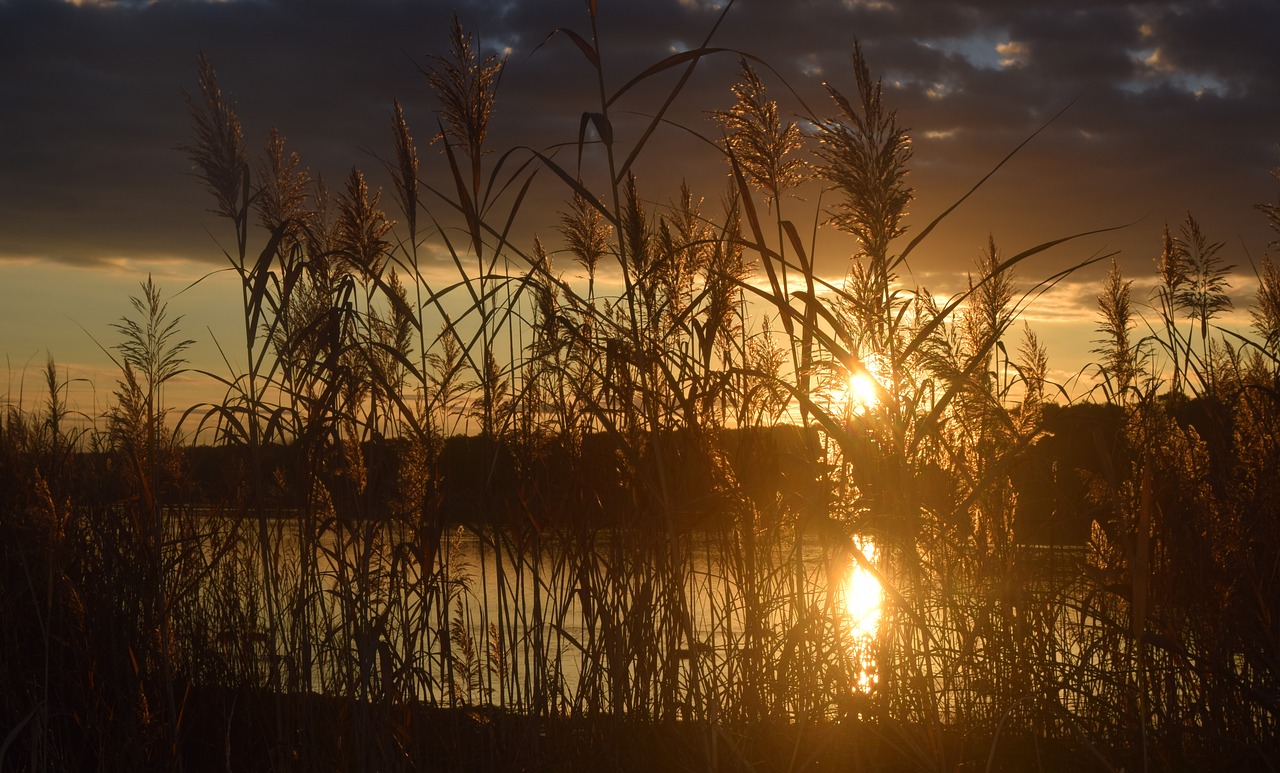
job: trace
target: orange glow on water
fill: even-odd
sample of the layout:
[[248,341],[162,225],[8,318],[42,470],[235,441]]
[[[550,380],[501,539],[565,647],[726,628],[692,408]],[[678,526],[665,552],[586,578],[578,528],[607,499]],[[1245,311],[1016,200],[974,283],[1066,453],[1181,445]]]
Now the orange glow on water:
[[[874,636],[880,622],[883,590],[876,578],[859,564],[855,559],[851,558],[849,567],[843,585],[844,609],[847,615],[851,634],[857,639],[868,639]],[[876,554],[875,546],[868,543],[862,547],[863,554],[869,561],[874,562]]]

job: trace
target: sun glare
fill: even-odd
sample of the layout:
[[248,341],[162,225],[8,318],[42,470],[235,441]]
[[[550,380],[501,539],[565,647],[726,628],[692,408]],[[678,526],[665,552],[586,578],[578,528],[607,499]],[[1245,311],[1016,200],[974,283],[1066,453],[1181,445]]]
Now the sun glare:
[[850,374],[829,391],[829,398],[834,409],[842,407],[853,414],[862,414],[878,405],[883,387],[877,380],[874,370],[863,370]]
[[[851,631],[858,638],[869,638],[875,634],[880,619],[883,590],[877,579],[859,564],[856,558],[851,558],[844,585],[845,610],[847,614]],[[876,554],[874,546],[868,543],[862,547],[863,555],[870,561],[874,562]]]
[[878,401],[878,385],[868,373],[858,373],[850,376],[848,395],[854,406],[863,409],[874,407]]

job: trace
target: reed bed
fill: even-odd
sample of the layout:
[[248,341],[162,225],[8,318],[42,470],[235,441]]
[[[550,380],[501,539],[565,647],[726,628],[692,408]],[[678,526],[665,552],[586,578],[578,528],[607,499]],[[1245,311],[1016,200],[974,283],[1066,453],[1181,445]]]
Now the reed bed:
[[[611,93],[593,2],[586,34],[558,28],[548,45],[574,46],[599,85],[600,103],[582,115],[582,132],[558,150],[488,148],[504,61],[482,55],[455,19],[445,54],[423,65],[440,110],[429,156],[395,103],[386,172],[395,213],[363,171],[353,170],[337,193],[315,180],[274,130],[255,162],[211,63],[200,60],[188,155],[234,237],[227,261],[241,281],[243,368],[207,375],[224,399],[171,412],[162,386],[186,367],[179,323],[149,279],[116,330],[120,381],[112,409],[84,434],[69,433],[56,365],[49,363],[44,404],[11,400],[0,420],[3,604],[5,681],[0,693],[3,769],[700,769],[1148,770],[1277,764],[1277,457],[1276,270],[1264,260],[1252,338],[1219,328],[1229,267],[1192,217],[1162,244],[1157,292],[1144,306],[1114,263],[1099,295],[1098,387],[1082,405],[1058,405],[1041,343],[1015,325],[1028,302],[1092,260],[1032,283],[1018,278],[1030,259],[1079,233],[1005,255],[993,239],[979,250],[967,289],[942,302],[904,279],[913,251],[951,210],[909,233],[911,144],[859,48],[852,52],[853,92],[827,86],[830,103],[815,111],[750,55],[706,124],[682,127],[725,163],[723,190],[646,191],[642,168],[664,139],[669,108],[702,60],[729,54],[704,44],[660,61]],[[857,244],[842,282],[824,280],[805,218]],[[859,631],[844,595],[853,570],[873,574],[884,591],[875,630]],[[551,189],[563,198],[558,220],[526,243],[517,224],[528,197]],[[612,119],[641,81],[668,89],[638,128],[624,133]],[[606,162],[595,177],[578,173],[587,145]],[[795,192],[822,187],[827,205],[810,211]],[[437,280],[441,258],[457,273]]]

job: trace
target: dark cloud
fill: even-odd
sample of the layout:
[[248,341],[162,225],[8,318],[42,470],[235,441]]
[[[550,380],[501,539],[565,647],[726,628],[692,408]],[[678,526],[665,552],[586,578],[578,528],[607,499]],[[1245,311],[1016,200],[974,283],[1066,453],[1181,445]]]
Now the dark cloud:
[[1276,31],[1280,29],[1280,4],[1263,0],[1232,0],[1231,2],[1195,3],[1190,2],[1160,5],[1149,15],[1150,37],[1149,46],[1157,48],[1163,63],[1174,70],[1192,76],[1208,76],[1216,79],[1229,90],[1244,98],[1275,101],[1280,92],[1280,48],[1276,44]]
[[[916,140],[917,218],[937,214],[1023,139],[1074,99],[1074,104],[941,231],[920,259],[941,264],[972,257],[991,231],[1012,249],[1072,232],[1144,218],[1138,227],[1083,245],[1085,252],[1121,248],[1132,265],[1146,271],[1162,223],[1191,210],[1222,239],[1242,238],[1260,250],[1266,226],[1250,206],[1275,197],[1268,171],[1278,165],[1280,48],[1274,45],[1280,10],[1274,2],[1157,3],[885,2],[738,0],[712,43],[760,55],[819,114],[831,111],[821,83],[853,93],[850,52],[858,39]],[[565,34],[546,39],[557,26],[590,32],[582,3],[546,0],[499,2],[178,1],[78,7],[49,0],[8,0],[0,9],[0,254],[89,263],[109,257],[184,255],[217,260],[205,195],[175,148],[190,131],[181,90],[193,88],[197,52],[207,52],[240,110],[251,145],[258,148],[273,125],[335,186],[353,164],[376,169],[374,154],[388,152],[390,100],[401,99],[421,141],[434,133],[432,105],[420,68],[444,48],[453,9],[489,52],[511,52],[492,131],[495,147],[573,142],[582,111],[595,108],[596,83],[582,55]],[[612,89],[675,49],[697,46],[720,14],[716,2],[601,3],[600,33],[606,42],[607,84]],[[666,127],[642,158],[643,190],[665,201],[670,180],[691,176],[713,199],[720,167],[694,137]],[[668,117],[703,131],[705,111],[726,105],[736,57],[720,54],[702,63]],[[623,112],[652,113],[681,72],[673,69],[618,103],[618,142],[634,141],[648,120]],[[548,181],[525,226],[554,211],[556,187]],[[572,149],[556,157],[572,165]]]

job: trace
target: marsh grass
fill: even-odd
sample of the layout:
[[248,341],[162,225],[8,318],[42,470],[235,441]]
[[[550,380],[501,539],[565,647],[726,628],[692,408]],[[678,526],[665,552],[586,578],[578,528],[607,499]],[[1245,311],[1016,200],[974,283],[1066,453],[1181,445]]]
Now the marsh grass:
[[[910,141],[858,46],[852,53],[853,95],[828,85],[829,113],[775,101],[763,61],[743,56],[727,107],[683,129],[725,162],[726,186],[707,198],[686,184],[664,196],[643,174],[689,77],[704,58],[729,55],[709,44],[659,61],[610,94],[593,2],[588,35],[560,27],[545,45],[572,45],[600,88],[570,149],[581,159],[591,127],[608,171],[586,180],[554,150],[487,148],[504,61],[483,57],[455,18],[448,50],[422,71],[441,108],[431,154],[420,154],[404,109],[393,103],[388,176],[397,213],[383,212],[381,190],[357,168],[333,194],[273,130],[254,164],[210,62],[200,59],[189,157],[232,236],[227,265],[240,279],[244,352],[224,350],[223,400],[186,409],[179,424],[205,445],[182,446],[167,426],[162,384],[180,370],[187,345],[150,280],[117,327],[122,377],[102,432],[69,433],[62,384],[49,363],[46,406],[9,405],[0,420],[5,615],[35,623],[5,629],[2,764],[33,770],[101,765],[123,769],[508,769],[516,766],[627,769],[1163,769],[1194,763],[1260,765],[1276,756],[1276,593],[1277,418],[1273,263],[1262,262],[1255,340],[1218,332],[1227,269],[1194,218],[1163,245],[1156,297],[1144,308],[1114,264],[1099,297],[1098,406],[1056,406],[1044,347],[1029,329],[1016,333],[1020,312],[1058,281],[1106,255],[1028,283],[1035,257],[1081,233],[1005,254],[993,238],[981,247],[965,290],[944,301],[904,281],[912,252],[954,206],[908,237]],[[885,592],[876,635],[857,636],[841,603],[841,578],[854,564],[877,577]],[[859,245],[840,283],[819,276],[817,228],[838,229]],[[563,197],[556,221],[526,244],[516,225],[527,197],[549,186]],[[612,119],[644,81],[669,88],[635,135],[615,130]],[[845,396],[852,377],[870,379],[876,398],[855,404]],[[429,282],[430,254],[445,254],[457,277]],[[585,287],[555,267],[568,259],[586,272]],[[828,188],[813,206],[793,194],[804,186]],[[810,138],[784,117],[789,109],[818,131]],[[1077,537],[1040,545],[1035,530]]]

